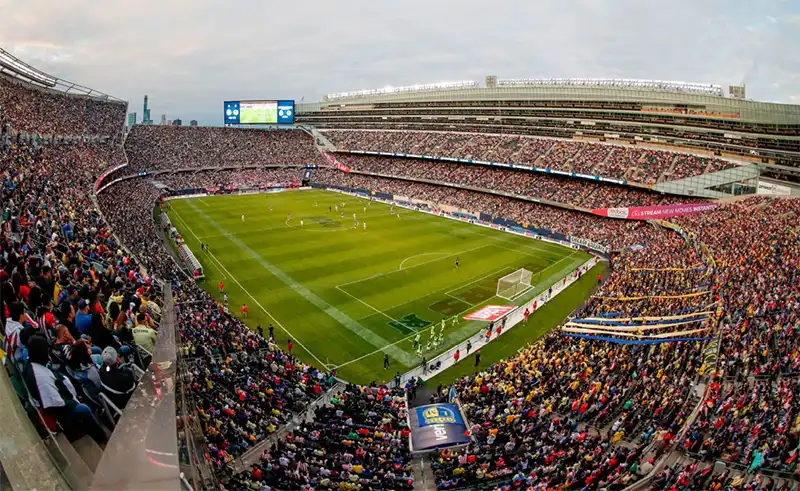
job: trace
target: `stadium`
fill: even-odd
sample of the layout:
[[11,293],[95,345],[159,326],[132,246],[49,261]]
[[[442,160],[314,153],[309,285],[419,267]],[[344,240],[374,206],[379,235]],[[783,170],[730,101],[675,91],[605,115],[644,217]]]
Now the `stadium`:
[[0,50],[1,281],[3,320],[3,433],[10,445],[0,450],[4,482],[9,489],[439,490],[582,489],[798,489],[800,434],[800,277],[800,106],[747,100],[743,88],[669,81],[617,79],[501,79],[404,86],[324,95],[318,103],[286,101],[225,101],[218,126],[125,125],[128,102],[48,74]]

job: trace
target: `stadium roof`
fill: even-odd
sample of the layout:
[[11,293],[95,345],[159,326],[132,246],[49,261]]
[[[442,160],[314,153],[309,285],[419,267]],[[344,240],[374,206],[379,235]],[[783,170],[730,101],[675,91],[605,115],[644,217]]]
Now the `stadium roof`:
[[99,99],[124,103],[128,102],[93,89],[62,79],[52,76],[24,62],[8,52],[0,48],[0,73],[18,80],[41,87],[73,95],[80,95]]

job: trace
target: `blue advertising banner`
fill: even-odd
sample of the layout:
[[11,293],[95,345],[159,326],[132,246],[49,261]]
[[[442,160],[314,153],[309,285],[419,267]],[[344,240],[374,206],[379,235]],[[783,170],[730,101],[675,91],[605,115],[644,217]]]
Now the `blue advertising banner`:
[[465,445],[470,441],[466,425],[459,409],[455,404],[433,404],[414,408],[409,414],[409,419],[411,431],[410,443],[412,452],[423,452],[441,448]]

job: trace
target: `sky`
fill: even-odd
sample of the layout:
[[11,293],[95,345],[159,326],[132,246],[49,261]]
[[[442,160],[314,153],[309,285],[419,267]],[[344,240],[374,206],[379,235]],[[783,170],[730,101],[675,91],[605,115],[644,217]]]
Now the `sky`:
[[752,99],[800,104],[800,0],[483,0],[291,0],[135,0],[0,0],[4,18],[0,32],[0,47],[46,72],[129,101],[129,111],[141,112],[143,95],[149,94],[152,119],[197,119],[203,124],[221,124],[223,100],[272,99],[319,101],[325,93],[454,80],[475,80],[482,84],[486,75],[508,78],[590,77],[595,78],[632,78],[747,85],[747,96]]

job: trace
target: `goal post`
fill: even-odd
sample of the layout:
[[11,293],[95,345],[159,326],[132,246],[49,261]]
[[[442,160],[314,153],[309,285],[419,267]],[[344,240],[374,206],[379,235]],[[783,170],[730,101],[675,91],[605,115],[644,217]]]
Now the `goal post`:
[[531,281],[532,277],[532,273],[524,268],[504,276],[498,280],[496,296],[509,300],[514,300],[525,293],[532,288]]

